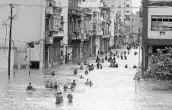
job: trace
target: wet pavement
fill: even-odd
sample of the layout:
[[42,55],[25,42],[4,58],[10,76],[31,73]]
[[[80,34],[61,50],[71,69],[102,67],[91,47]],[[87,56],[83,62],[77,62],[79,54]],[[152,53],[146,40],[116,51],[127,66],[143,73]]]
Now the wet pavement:
[[[128,57],[128,60],[119,60],[119,68],[109,68],[109,63],[105,62],[103,65],[103,69],[101,70],[96,69],[90,72],[89,75],[85,76],[83,71],[79,70],[79,74],[76,76],[73,75],[73,68],[79,68],[78,65],[63,65],[58,68],[54,69],[56,74],[56,75],[53,79],[50,75],[46,75],[41,71],[32,70],[30,77],[27,70],[20,70],[15,72],[17,73],[11,75],[11,78],[8,82],[7,73],[5,72],[1,72],[0,83],[0,110],[97,110],[157,110],[172,110],[172,92],[171,85],[167,82],[148,80],[144,81],[142,80],[139,82],[133,80],[134,76],[138,69],[133,69],[132,66],[138,64],[138,55],[136,56],[133,55],[133,51],[139,51],[134,49]],[[55,95],[54,95],[56,91],[52,90],[46,89],[44,84],[46,80],[48,80],[51,79],[58,82],[61,86],[66,83],[70,83],[74,78],[77,82],[77,86],[75,92],[73,92],[74,100],[72,104],[67,104],[66,94],[68,93],[63,93],[64,99],[64,103],[60,105],[55,105]],[[37,91],[31,94],[26,92],[26,87],[30,81],[32,85],[37,88]],[[79,76],[82,75],[86,78],[90,79],[95,84],[91,87],[85,86],[84,83],[86,79],[79,79]],[[129,68],[124,68],[125,63],[129,65]]]

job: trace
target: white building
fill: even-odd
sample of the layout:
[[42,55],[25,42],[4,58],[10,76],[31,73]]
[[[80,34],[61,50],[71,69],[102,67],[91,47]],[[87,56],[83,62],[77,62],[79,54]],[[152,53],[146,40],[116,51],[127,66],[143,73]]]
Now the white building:
[[[1,7],[0,8],[0,14],[1,12],[0,21],[0,54],[2,54],[4,49],[8,49],[8,39],[5,45],[5,37],[9,38],[9,24],[10,8],[9,4],[16,4],[14,5],[13,6],[13,15],[14,19],[13,20],[12,35],[12,39],[13,41],[11,46],[16,47],[16,51],[12,52],[12,66],[17,65],[19,65],[23,67],[23,68],[28,67],[29,67],[29,60],[32,65],[36,68],[42,68],[43,66],[43,42],[42,42],[44,38],[44,27],[45,13],[44,11],[45,1],[43,0],[0,0],[0,5],[5,5]],[[29,49],[27,46],[27,43],[33,41],[41,41],[34,45],[34,48]],[[5,61],[4,62],[6,66],[4,66],[0,65],[0,68],[7,68],[6,61],[7,61],[5,56],[4,58],[3,55],[1,55],[0,56],[2,56],[1,61]],[[7,54],[7,50],[5,50],[5,54]],[[7,28],[7,34],[6,31],[6,26]]]
[[133,13],[132,22],[132,33],[137,34],[139,34],[141,31],[142,25],[141,27],[142,23],[142,20],[140,16],[140,12],[138,10],[134,15]]
[[143,67],[146,71],[149,67],[149,64],[151,59],[151,55],[157,53],[157,49],[165,49],[165,47],[172,47],[172,26],[172,0],[143,0],[143,4],[142,8],[143,12],[143,28],[142,32],[144,49],[143,50]]
[[[121,37],[119,37],[125,35],[126,37],[131,33],[132,29],[131,25],[132,21],[131,22],[132,8],[132,0],[108,0],[108,6],[111,7],[111,20],[112,22],[111,27],[111,31],[113,28],[113,31],[112,35],[114,36],[114,40],[113,41],[115,42],[111,42],[111,46],[112,44],[112,43],[116,45],[114,46],[118,48],[119,45],[122,45],[123,41],[126,42],[128,41],[124,41],[127,39],[121,39]],[[122,40],[119,40],[120,39]]]
[[83,0],[80,5],[80,7],[84,7],[91,8],[92,17],[92,21],[90,22],[94,25],[92,25],[93,27],[94,35],[91,36],[91,50],[92,54],[97,55],[98,55],[98,52],[103,49],[102,47],[102,43],[101,39],[103,35],[103,32],[101,28],[101,23],[103,19],[101,16],[101,11],[100,7],[104,6],[103,5],[101,2],[101,0]]
[[124,19],[126,19],[126,15],[131,15],[132,13],[132,0],[107,0],[108,2],[108,6],[110,6],[112,11],[113,13],[114,11],[114,17],[116,17],[116,14],[119,13],[121,17],[120,16],[120,21],[123,23],[127,23],[128,21]]

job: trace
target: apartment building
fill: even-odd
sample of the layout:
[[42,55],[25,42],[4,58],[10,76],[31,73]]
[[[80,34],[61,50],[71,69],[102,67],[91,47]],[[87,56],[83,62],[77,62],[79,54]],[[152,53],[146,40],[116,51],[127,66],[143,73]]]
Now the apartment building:
[[62,9],[61,4],[61,2],[59,1],[50,0],[46,0],[45,17],[46,17],[45,22],[45,55],[45,66],[46,68],[58,66],[59,64],[63,63],[63,51],[60,50],[63,50],[63,41],[64,33],[63,24],[64,24],[63,20],[63,16],[61,16]]
[[132,29],[131,25],[132,21],[131,22],[132,12],[132,0],[108,0],[107,2],[109,7],[111,8],[111,17],[113,25],[112,28],[113,26],[114,32],[114,47],[116,48],[120,48],[123,44],[127,42],[126,39],[131,33]]

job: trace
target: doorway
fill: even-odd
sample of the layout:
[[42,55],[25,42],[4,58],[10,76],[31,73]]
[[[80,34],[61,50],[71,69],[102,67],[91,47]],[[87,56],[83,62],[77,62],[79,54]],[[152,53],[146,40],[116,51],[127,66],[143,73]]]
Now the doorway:
[[38,61],[31,61],[30,64],[31,62],[30,69],[39,69],[39,66],[40,62]]

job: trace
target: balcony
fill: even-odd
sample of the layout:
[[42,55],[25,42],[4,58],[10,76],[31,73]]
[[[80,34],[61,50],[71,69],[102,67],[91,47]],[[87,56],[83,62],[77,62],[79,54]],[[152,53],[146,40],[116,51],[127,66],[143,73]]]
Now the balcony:
[[49,31],[53,31],[58,32],[63,26],[62,22],[61,24],[62,20],[61,22],[61,17],[52,17],[49,21]]
[[96,35],[103,35],[102,29],[101,28],[101,24],[95,23],[93,25],[93,33]]
[[92,15],[91,9],[89,8],[83,8],[82,10],[82,14],[83,13],[86,15]]
[[69,40],[81,40],[81,29],[75,29],[67,31],[69,32],[69,37],[70,35]]
[[64,31],[57,31],[59,32],[55,32],[54,31],[53,36],[54,39],[58,39],[62,40],[64,36]]
[[111,36],[110,32],[109,34],[103,35],[102,39],[103,38],[110,38]]
[[53,15],[53,7],[46,7],[45,12],[45,14],[49,15]]
[[56,25],[52,25],[49,27],[49,31],[55,31],[55,32],[59,31],[59,27]]

